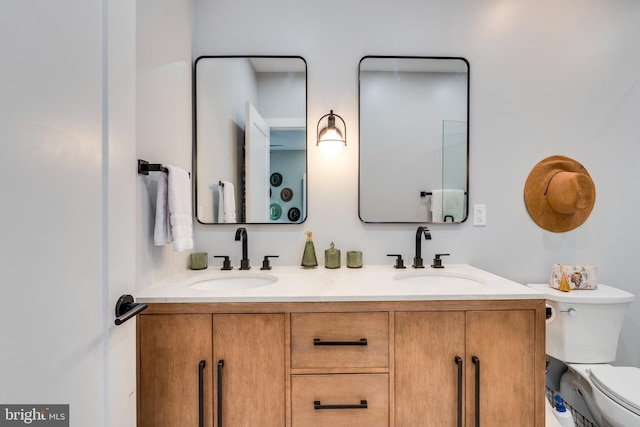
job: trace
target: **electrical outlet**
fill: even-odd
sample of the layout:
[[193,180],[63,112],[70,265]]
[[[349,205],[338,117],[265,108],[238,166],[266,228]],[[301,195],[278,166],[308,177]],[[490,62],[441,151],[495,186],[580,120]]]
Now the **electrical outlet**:
[[486,224],[486,205],[474,205],[473,218],[473,225],[478,226],[485,226]]

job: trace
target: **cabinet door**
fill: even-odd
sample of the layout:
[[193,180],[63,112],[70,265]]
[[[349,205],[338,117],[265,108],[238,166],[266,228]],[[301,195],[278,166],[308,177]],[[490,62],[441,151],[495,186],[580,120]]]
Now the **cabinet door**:
[[[215,314],[213,320],[213,348],[216,370],[214,383],[215,427],[253,426],[270,427],[281,427],[285,425],[285,322],[283,314]],[[221,393],[217,392],[221,382]]]
[[[171,314],[167,315],[142,315],[138,316],[139,328],[139,368],[138,425],[144,427],[177,427],[200,426],[200,405],[202,405],[203,426],[212,427],[211,389],[212,355],[211,351],[212,341],[211,315],[188,315]],[[205,362],[201,370],[201,361]]]
[[[535,385],[534,377],[535,345],[534,341],[535,321],[535,313],[531,310],[467,312],[467,356],[466,360],[467,374],[467,426],[508,427],[531,427],[535,425],[534,397]],[[478,408],[477,399],[480,403]]]
[[407,427],[456,427],[463,419],[463,408],[461,400],[463,395],[462,364],[464,357],[465,344],[464,339],[465,316],[463,312],[397,312],[395,319],[395,416],[396,426]]

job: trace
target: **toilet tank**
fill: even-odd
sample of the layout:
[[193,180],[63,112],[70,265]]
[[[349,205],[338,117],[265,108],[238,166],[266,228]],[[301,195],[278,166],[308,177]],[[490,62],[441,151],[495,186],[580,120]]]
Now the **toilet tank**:
[[547,284],[533,284],[529,286],[546,294],[547,304],[546,343],[546,354],[567,363],[608,363],[615,360],[619,336],[623,319],[627,308],[634,299],[634,295],[619,289],[604,285],[600,285],[594,290],[573,290],[569,292],[562,292],[552,288]]

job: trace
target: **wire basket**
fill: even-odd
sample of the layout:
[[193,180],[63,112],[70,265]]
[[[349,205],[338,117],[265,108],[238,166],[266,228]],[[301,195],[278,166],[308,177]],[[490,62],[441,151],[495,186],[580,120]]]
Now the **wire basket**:
[[[565,407],[570,410],[574,420],[576,427],[600,427],[588,418],[583,415],[565,401],[564,402]],[[546,396],[553,407],[555,396],[559,394],[557,393],[550,388],[546,386]]]

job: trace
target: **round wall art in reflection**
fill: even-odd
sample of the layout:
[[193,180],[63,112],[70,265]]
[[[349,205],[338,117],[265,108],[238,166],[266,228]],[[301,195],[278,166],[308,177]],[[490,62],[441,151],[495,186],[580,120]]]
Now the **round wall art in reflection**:
[[270,219],[273,220],[279,220],[282,214],[282,209],[279,204],[273,203],[270,206]]
[[277,173],[272,173],[270,177],[270,181],[271,185],[275,187],[279,187],[282,183],[283,179],[281,174],[276,172]]
[[300,218],[301,214],[300,215],[300,210],[296,207],[292,207],[288,212],[288,219],[293,222],[297,222]]
[[283,201],[288,202],[293,198],[293,190],[292,190],[289,188],[284,188],[281,192],[281,197]]

